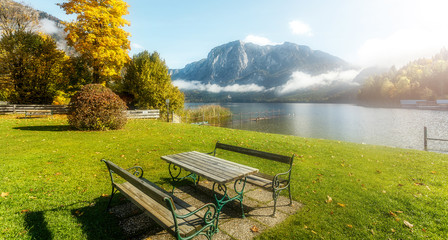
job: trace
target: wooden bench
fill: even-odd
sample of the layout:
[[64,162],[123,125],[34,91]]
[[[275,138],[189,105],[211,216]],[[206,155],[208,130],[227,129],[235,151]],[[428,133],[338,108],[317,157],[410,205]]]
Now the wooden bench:
[[109,161],[103,159],[102,161],[107,165],[110,174],[112,185],[112,193],[107,208],[108,209],[115,193],[119,191],[128,199],[142,210],[157,223],[178,239],[190,239],[199,235],[203,235],[210,239],[217,232],[218,220],[216,208],[215,204],[211,203],[206,204],[196,209],[184,201],[169,194],[161,188],[143,177],[143,168],[136,166],[126,170]]
[[28,115],[30,117],[33,116],[52,116],[52,111],[50,110],[25,110],[25,117],[26,119]]
[[144,118],[152,119],[156,119],[160,118],[160,110],[156,109],[152,109],[154,110],[127,110],[126,113],[128,118],[139,118],[143,119]]
[[289,193],[290,205],[292,204],[292,200],[291,193],[290,184],[292,168],[293,164],[294,154],[290,157],[267,152],[260,151],[236,146],[221,143],[218,141],[215,146],[214,151],[208,154],[213,153],[214,157],[216,154],[216,150],[219,149],[243,154],[257,157],[269,160],[275,161],[289,165],[289,169],[285,172],[278,173],[274,176],[262,173],[258,173],[251,175],[247,176],[247,182],[264,188],[272,191],[273,195],[274,205],[274,210],[272,215],[274,216],[276,212],[276,206],[278,197],[281,191],[287,189]]

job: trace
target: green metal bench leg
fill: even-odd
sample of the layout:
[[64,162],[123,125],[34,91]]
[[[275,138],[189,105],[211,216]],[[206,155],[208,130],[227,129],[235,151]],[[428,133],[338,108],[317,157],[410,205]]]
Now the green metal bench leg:
[[[236,200],[240,201],[240,204],[242,212],[242,218],[245,218],[244,210],[243,205],[243,195],[246,182],[246,178],[242,178],[235,181],[234,185],[234,189],[236,194],[237,195],[231,198],[230,198],[227,192],[227,186],[224,184],[220,184],[215,182],[213,185],[214,198],[215,198],[217,204],[218,218],[225,204],[234,200]],[[217,192],[221,192],[223,193],[223,197],[219,199],[217,196]],[[240,191],[238,191],[237,186],[237,184],[243,184]]]
[[291,207],[292,203],[292,199],[290,185],[288,185],[288,189],[290,202],[289,204]]
[[197,186],[199,182],[200,178],[197,174],[191,173],[183,177],[179,177],[182,171],[182,168],[179,167],[171,163],[170,163],[168,167],[170,176],[171,176],[173,182],[172,185],[172,194],[174,194],[174,190],[176,186],[177,183],[187,178],[191,178],[192,179],[195,186]]
[[277,200],[281,190],[273,190],[273,194],[274,206],[274,210],[272,216],[275,216],[276,210],[276,208]]
[[108,211],[114,195],[117,191],[118,190],[113,187],[112,190],[110,198],[108,204],[106,208],[106,213]]

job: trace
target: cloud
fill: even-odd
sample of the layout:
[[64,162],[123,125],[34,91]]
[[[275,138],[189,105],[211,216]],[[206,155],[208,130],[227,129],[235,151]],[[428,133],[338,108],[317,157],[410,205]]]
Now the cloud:
[[336,82],[343,82],[351,84],[356,84],[352,82],[355,77],[359,74],[359,70],[347,70],[345,71],[333,71],[318,75],[312,75],[302,72],[298,71],[293,73],[287,83],[277,88],[277,93],[282,95],[293,92],[297,90],[304,89],[312,86],[321,85],[329,85]]
[[137,43],[131,43],[131,49],[142,50],[144,50],[144,47],[141,45]]
[[57,27],[56,22],[46,18],[39,20],[39,27],[41,31],[47,34],[56,34],[64,30],[60,29],[62,28]]
[[265,90],[265,88],[261,86],[259,86],[255,84],[250,84],[244,85],[236,84],[225,86],[223,87],[216,84],[204,84],[198,81],[197,81],[174,80],[172,84],[176,86],[183,90],[195,90],[206,91],[214,93],[227,92],[260,92]]
[[56,39],[57,48],[66,52],[68,48],[67,43],[65,39],[66,34],[62,26],[58,26],[56,22],[52,20],[45,18],[39,20],[39,30],[44,33],[53,36],[57,36]]
[[425,27],[418,27],[399,30],[392,34],[383,38],[373,38],[366,41],[364,43],[358,50],[358,59],[359,63],[366,67],[374,65],[384,67],[389,67],[393,65],[400,67],[418,58],[429,57],[439,52],[442,47],[447,46],[448,40],[448,32],[444,30],[448,27],[448,23],[444,29]]
[[252,43],[260,46],[271,45],[278,45],[281,43],[277,43],[273,42],[267,38],[259,36],[253,35],[248,35],[243,41],[243,42]]
[[301,22],[303,21],[295,20],[288,23],[291,30],[294,35],[302,35],[311,36],[313,35],[311,29],[308,24]]

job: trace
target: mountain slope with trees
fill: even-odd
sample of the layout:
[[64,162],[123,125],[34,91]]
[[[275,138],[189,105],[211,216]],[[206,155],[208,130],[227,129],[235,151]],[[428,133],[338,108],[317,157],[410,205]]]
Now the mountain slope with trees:
[[360,90],[358,94],[358,99],[364,103],[369,104],[399,104],[399,100],[407,99],[422,100],[448,99],[448,52],[444,47],[440,52],[431,58],[425,59],[418,59],[397,70],[394,66],[386,73],[369,77]]

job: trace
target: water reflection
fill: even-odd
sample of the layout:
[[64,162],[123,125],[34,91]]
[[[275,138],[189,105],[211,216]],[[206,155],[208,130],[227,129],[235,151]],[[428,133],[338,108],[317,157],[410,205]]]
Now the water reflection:
[[[228,103],[219,105],[229,108],[234,115],[233,119],[222,125],[226,127],[256,131],[292,135],[304,137],[329,139],[371,144],[392,146],[403,148],[423,149],[423,127],[428,126],[428,136],[432,137],[448,139],[448,112],[444,111],[408,109],[378,108],[369,108],[346,104],[309,104],[289,103],[285,104],[279,103]],[[258,113],[275,110],[282,112],[280,117],[258,121],[248,121],[249,115],[243,113]],[[448,142],[429,142],[430,149],[448,149]],[[187,104],[187,107],[195,107],[199,104]]]

